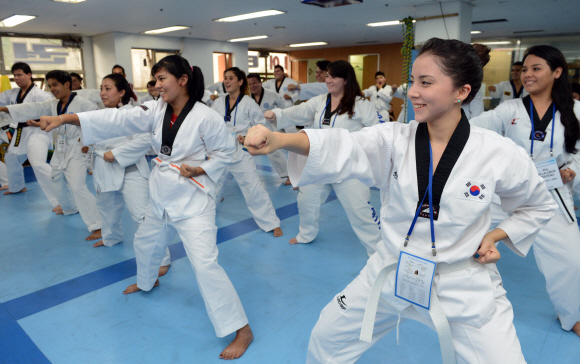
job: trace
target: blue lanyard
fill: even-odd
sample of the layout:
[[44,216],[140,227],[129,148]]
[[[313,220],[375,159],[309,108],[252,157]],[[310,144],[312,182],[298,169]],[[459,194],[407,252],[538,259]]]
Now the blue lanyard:
[[[233,128],[235,133],[236,118],[237,114],[238,101],[239,103],[240,98],[242,95],[240,94],[237,99],[236,102],[234,118]],[[228,97],[227,104],[227,106],[226,115],[229,110],[229,99]]]
[[429,140],[430,161],[429,170],[429,183],[427,189],[423,198],[417,210],[409,230],[405,239],[404,245],[405,247],[409,244],[409,239],[413,231],[427,193],[429,194],[429,211],[431,234],[432,246],[432,250],[433,256],[436,256],[436,248],[434,226],[434,221],[433,198],[432,188],[433,182],[433,162],[431,145]]
[[[531,143],[530,154],[533,161],[533,146],[535,137],[534,116],[534,110],[533,103],[531,97],[530,98],[530,116],[532,129],[531,136]],[[550,154],[553,158],[553,147],[554,129],[556,121],[555,122],[555,117],[556,109],[554,103],[553,106],[552,128],[551,136],[550,149]]]
[[[322,112],[319,119],[319,128],[322,129],[322,124],[321,122],[322,118],[325,114],[325,112],[331,100],[331,97],[329,97],[325,107]],[[334,126],[334,124],[338,115],[338,111],[337,111],[331,127],[333,128]]]

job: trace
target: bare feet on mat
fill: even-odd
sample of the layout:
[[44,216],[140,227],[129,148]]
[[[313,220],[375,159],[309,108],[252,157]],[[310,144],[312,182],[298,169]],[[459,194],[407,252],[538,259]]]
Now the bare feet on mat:
[[299,190],[299,187],[293,187],[293,190]]
[[274,229],[273,230],[274,237],[279,237],[283,235],[283,232],[280,227],[278,227]]
[[87,240],[94,240],[101,239],[102,237],[101,233],[101,229],[98,229],[89,235],[86,239]]
[[295,236],[294,238],[290,239],[289,242],[291,245],[298,244],[298,242]]
[[57,206],[52,209],[53,210],[51,211],[56,213],[60,211],[61,212],[63,211],[60,205]]
[[9,186],[7,185],[0,187],[0,191],[4,190],[8,190]]
[[[123,294],[129,294],[141,291],[141,289],[137,287],[137,284],[133,284],[129,286],[123,292]],[[159,286],[159,280],[157,279],[153,287],[155,287]]]
[[287,179],[284,183],[284,185],[288,186],[292,184],[288,176]]
[[170,267],[170,265],[166,265],[168,266],[161,266],[159,270],[158,276],[160,277],[165,275],[168,271]]
[[93,243],[93,247],[99,247],[104,246],[104,244],[102,240],[99,241],[94,244]]
[[4,192],[4,195],[8,195],[13,194],[22,193],[27,191],[26,187],[23,188],[23,189],[17,192],[12,192],[8,191]]
[[580,336],[580,322],[578,322],[573,326],[572,330],[576,335]]
[[243,355],[253,340],[253,334],[248,324],[240,329],[236,331],[236,336],[232,342],[227,346],[219,356],[219,358],[227,360],[231,360],[239,358]]
[[62,209],[56,212],[55,211],[55,215],[64,215],[64,213]]

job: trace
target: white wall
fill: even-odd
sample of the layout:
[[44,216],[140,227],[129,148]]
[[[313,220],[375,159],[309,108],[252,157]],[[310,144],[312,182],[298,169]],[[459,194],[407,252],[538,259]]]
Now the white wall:
[[[231,43],[208,40],[135,34],[115,32],[92,37],[94,60],[95,76],[95,84],[100,84],[100,80],[110,72],[113,65],[118,64],[124,67],[129,81],[133,82],[131,55],[131,48],[139,48],[161,50],[181,50],[184,57],[193,65],[200,67],[204,75],[205,83],[209,84],[213,83],[213,52],[233,53],[233,65],[238,67],[247,72],[248,68],[248,43]],[[90,66],[90,62],[85,61],[85,67]],[[85,71],[88,76],[90,73]]]

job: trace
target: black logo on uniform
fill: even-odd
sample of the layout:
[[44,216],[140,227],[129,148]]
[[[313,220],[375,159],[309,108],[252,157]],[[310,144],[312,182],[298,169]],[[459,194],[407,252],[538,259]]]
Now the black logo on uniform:
[[139,107],[141,107],[144,111],[148,111],[148,107],[144,105],[140,105]]
[[168,145],[164,145],[162,146],[160,151],[162,154],[170,156],[172,151],[171,147],[167,146]]
[[345,303],[345,299],[346,299],[345,295],[339,296],[341,295],[337,296],[337,301],[342,310],[346,310],[347,304]]
[[[430,219],[430,214],[429,203],[423,203],[420,208],[419,217]],[[438,220],[439,210],[439,205],[434,205],[433,207],[433,211],[434,217],[433,215],[433,220],[436,221]],[[418,209],[421,202],[418,202],[417,207]]]

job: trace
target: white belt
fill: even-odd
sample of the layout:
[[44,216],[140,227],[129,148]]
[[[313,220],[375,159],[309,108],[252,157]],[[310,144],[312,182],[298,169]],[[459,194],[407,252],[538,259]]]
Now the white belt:
[[[180,173],[180,166],[167,161],[163,161],[158,157],[153,159],[160,171],[164,171],[171,170],[175,172]],[[188,180],[190,182],[205,193],[210,193],[208,186],[205,186],[192,177],[189,177]],[[180,162],[193,162],[194,166],[199,166],[204,161],[194,160],[187,160],[187,159]]]
[[[447,319],[436,294],[432,288],[431,297],[431,306],[429,313],[431,317],[439,338],[443,364],[452,364],[456,363],[454,346],[452,341],[450,327]],[[371,344],[379,298],[386,279],[389,273],[397,268],[398,261],[384,267],[379,273],[371,289],[364,315],[360,338],[361,342],[362,340]],[[472,257],[466,260],[450,264],[444,263],[437,263],[436,274],[443,274],[461,270],[474,265],[478,262]]]

